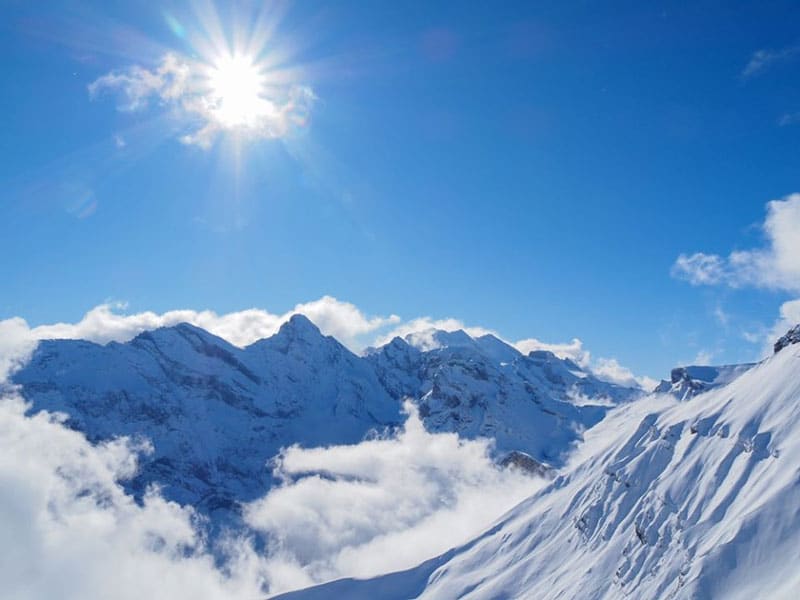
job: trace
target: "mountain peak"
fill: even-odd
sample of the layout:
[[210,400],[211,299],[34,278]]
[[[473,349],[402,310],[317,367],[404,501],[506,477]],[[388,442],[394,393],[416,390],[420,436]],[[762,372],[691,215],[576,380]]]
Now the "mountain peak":
[[522,354],[514,347],[492,334],[486,334],[475,339],[475,340],[484,352],[499,362],[511,363]]
[[144,331],[136,336],[131,342],[136,345],[146,342],[152,342],[158,345],[165,344],[173,344],[182,340],[188,341],[194,345],[198,343],[209,345],[214,345],[227,348],[232,345],[224,339],[219,337],[200,327],[187,322],[181,322],[174,325],[168,326],[164,326],[151,330]]
[[682,366],[672,369],[669,381],[664,380],[655,388],[654,393],[670,393],[680,399],[689,399],[699,394],[728,384],[753,367],[753,362],[744,364],[715,366],[697,365]]
[[776,341],[774,345],[774,352],[776,353],[785,347],[796,343],[800,343],[800,323],[791,329],[783,336]]
[[302,314],[296,313],[289,318],[289,320],[282,324],[277,335],[309,340],[315,338],[324,337],[320,330],[309,318]]
[[403,338],[406,343],[422,351],[427,351],[436,350],[440,348],[468,347],[472,347],[476,346],[475,340],[469,336],[466,332],[461,329],[453,331],[447,331],[439,329],[431,328],[421,331],[413,332],[408,334]]

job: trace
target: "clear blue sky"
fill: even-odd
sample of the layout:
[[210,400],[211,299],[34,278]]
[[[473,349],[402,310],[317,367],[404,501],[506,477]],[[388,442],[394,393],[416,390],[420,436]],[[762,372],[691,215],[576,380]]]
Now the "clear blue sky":
[[[278,312],[329,293],[371,313],[456,318],[495,329],[511,339],[532,336],[555,343],[579,336],[595,355],[614,356],[635,371],[656,376],[706,350],[716,363],[751,359],[761,347],[741,334],[772,325],[785,293],[694,287],[669,275],[679,253],[728,251],[760,244],[765,202],[798,190],[800,124],[779,124],[782,116],[800,112],[798,4],[790,2],[717,3],[567,2],[303,2],[286,9],[259,56],[314,93],[309,122],[276,137],[216,135],[208,147],[180,142],[187,121],[157,97],[138,110],[120,110],[120,90],[111,85],[90,97],[88,86],[110,72],[125,73],[134,65],[155,71],[166,52],[198,58],[191,32],[201,29],[202,13],[170,2],[6,2],[0,9],[0,48],[3,72],[0,100],[0,278],[0,318],[19,314],[32,324],[75,319],[106,299],[127,300],[131,311],[205,307],[221,312],[256,306]],[[245,5],[218,15],[229,36],[254,13]],[[772,58],[754,75],[743,74],[754,53],[767,48]]]

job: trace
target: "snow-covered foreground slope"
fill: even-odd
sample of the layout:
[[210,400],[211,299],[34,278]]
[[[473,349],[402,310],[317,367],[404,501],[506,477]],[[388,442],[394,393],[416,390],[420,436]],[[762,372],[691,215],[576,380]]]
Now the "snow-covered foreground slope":
[[371,433],[402,424],[401,403],[406,396],[418,401],[426,427],[433,432],[455,432],[465,438],[488,437],[495,439],[499,458],[510,452],[523,452],[539,463],[559,466],[585,430],[601,420],[611,404],[629,399],[639,392],[601,381],[571,362],[543,351],[525,356],[492,335],[475,339],[462,332],[429,331],[430,346],[421,349],[401,338],[360,358],[331,337],[324,336],[307,318],[296,314],[273,336],[241,349],[199,328],[186,324],[143,333],[127,343],[98,344],[73,340],[42,341],[28,364],[12,377],[34,409],[67,413],[69,426],[96,442],[122,436],[148,438],[154,451],[141,459],[139,472],[125,487],[140,498],[150,484],[158,484],[166,498],[195,508],[218,524],[240,524],[240,504],[260,497],[274,484],[268,462],[283,448],[297,443],[305,447],[358,443]]
[[586,439],[568,465],[551,484],[516,507],[489,530],[466,545],[408,571],[365,581],[344,580],[284,596],[296,600],[336,597],[397,599],[510,598],[679,598],[708,599],[797,598],[800,591],[800,371],[800,343],[788,343],[773,356],[726,385],[683,401],[663,393],[614,409],[604,421],[586,434]]

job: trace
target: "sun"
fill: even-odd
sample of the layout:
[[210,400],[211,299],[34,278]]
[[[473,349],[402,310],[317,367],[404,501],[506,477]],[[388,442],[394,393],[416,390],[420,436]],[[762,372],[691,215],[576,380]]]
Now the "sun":
[[256,127],[263,118],[269,116],[275,109],[273,103],[265,98],[265,74],[252,58],[241,54],[229,54],[215,61],[209,70],[208,78],[210,110],[221,126],[231,129]]

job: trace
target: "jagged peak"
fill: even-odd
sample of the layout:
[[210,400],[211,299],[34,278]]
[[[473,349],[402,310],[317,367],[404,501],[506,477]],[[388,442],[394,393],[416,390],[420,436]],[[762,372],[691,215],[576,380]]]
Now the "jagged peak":
[[539,360],[554,361],[558,361],[562,360],[555,355],[552,351],[546,350],[531,350],[527,355],[527,357],[532,359]]
[[654,389],[654,393],[670,393],[679,398],[688,399],[696,395],[728,384],[753,367],[755,363],[713,366],[699,365],[692,365],[676,367],[671,370],[669,381],[664,380]]
[[406,335],[403,339],[407,344],[423,352],[435,350],[442,348],[473,347],[477,347],[476,341],[462,329],[447,331],[434,328],[413,332]]
[[774,345],[774,351],[775,353],[792,344],[800,343],[800,323],[792,328],[783,336],[776,341]]
[[286,322],[282,324],[276,335],[280,336],[310,340],[316,338],[323,338],[325,337],[320,330],[309,318],[302,314],[296,313],[291,316]]
[[383,353],[390,353],[394,354],[400,352],[420,352],[420,350],[407,342],[406,340],[399,336],[395,336],[390,341],[378,346],[368,346],[363,350],[362,355],[366,357]]
[[485,334],[474,339],[482,350],[500,362],[511,362],[517,358],[521,357],[522,353],[513,346],[492,334]]

